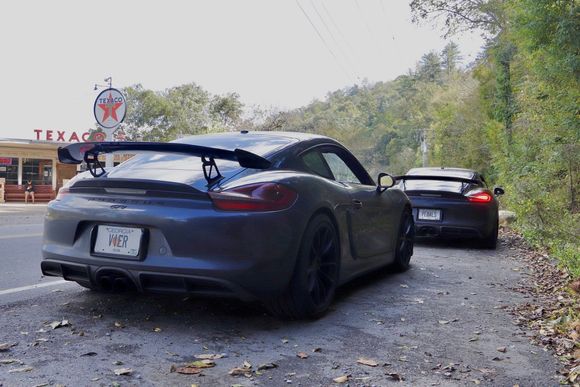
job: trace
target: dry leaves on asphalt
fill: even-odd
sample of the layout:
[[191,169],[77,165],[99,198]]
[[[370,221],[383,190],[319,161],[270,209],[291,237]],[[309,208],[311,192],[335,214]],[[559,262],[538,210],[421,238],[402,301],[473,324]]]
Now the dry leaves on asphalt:
[[365,365],[367,366],[374,367],[378,366],[379,363],[374,360],[362,357],[357,360],[358,365],[359,364]]
[[196,360],[197,359],[206,360],[215,360],[220,359],[226,357],[226,354],[222,354],[224,353],[220,354],[201,354],[195,355]]
[[558,268],[555,261],[546,253],[532,248],[521,235],[511,230],[502,231],[502,239],[509,250],[508,257],[523,263],[528,272],[512,289],[529,296],[532,301],[508,309],[515,317],[516,325],[528,327],[535,333],[532,341],[546,349],[552,349],[564,366],[560,371],[569,383],[579,383],[580,357],[575,355],[580,337],[580,316],[573,311],[580,310],[580,296],[579,289],[580,279],[573,280],[567,272]]
[[350,376],[351,375],[343,375],[333,379],[334,382],[340,384],[345,383],[349,380]]
[[275,363],[267,363],[259,365],[257,369],[258,371],[270,369],[276,368],[279,366]]
[[8,351],[13,347],[17,345],[17,343],[1,343],[0,346],[0,352],[3,352]]
[[179,366],[173,365],[171,367],[170,372],[176,372],[182,374],[197,374],[201,373],[204,369],[213,367],[217,364],[213,360],[209,359],[202,359],[204,360],[199,360],[191,362],[187,364]]
[[67,320],[64,319],[59,321],[54,321],[48,324],[53,330],[58,328],[70,326],[70,322]]
[[134,372],[133,371],[131,368],[118,368],[120,369],[116,369],[113,371],[117,376],[126,375],[124,376],[130,375]]
[[386,373],[387,377],[388,376],[395,381],[403,381],[405,380],[403,376],[397,373]]
[[296,356],[300,358],[301,359],[306,359],[310,356],[307,353],[303,352],[298,352]]
[[29,367],[29,366],[27,367],[17,368],[9,370],[8,369],[8,373],[16,373],[29,372],[33,370],[33,367]]
[[242,375],[246,377],[251,377],[252,375],[252,365],[248,361],[244,361],[242,367],[236,367],[232,369],[229,371],[229,375],[234,376],[240,376]]

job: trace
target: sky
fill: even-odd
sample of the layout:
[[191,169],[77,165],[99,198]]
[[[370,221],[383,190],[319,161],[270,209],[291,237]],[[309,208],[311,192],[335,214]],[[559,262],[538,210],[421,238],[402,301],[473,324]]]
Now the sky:
[[[111,76],[115,88],[141,83],[147,89],[161,90],[193,81],[214,94],[237,92],[246,106],[256,105],[286,109],[295,108],[324,97],[328,92],[367,80],[371,82],[391,80],[413,68],[423,54],[432,50],[440,51],[448,42],[441,37],[441,31],[429,24],[418,26],[412,23],[408,0],[292,0],[98,1],[2,1],[0,11],[0,138],[35,138],[34,129],[74,131],[82,132],[94,126],[93,103],[99,91],[94,90],[95,83],[105,84],[104,79]],[[466,64],[474,59],[484,42],[477,34],[464,34],[452,38],[459,45]]]

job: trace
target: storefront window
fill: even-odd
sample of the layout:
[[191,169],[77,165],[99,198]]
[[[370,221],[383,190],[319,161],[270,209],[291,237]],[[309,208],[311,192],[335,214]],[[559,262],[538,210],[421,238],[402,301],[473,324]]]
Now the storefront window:
[[6,178],[6,184],[14,185],[18,184],[18,158],[0,157],[0,178]]
[[22,175],[22,184],[26,184],[26,182],[30,180],[35,185],[48,185],[52,184],[52,175],[53,171],[52,160],[34,159],[23,159],[22,168],[23,166]]

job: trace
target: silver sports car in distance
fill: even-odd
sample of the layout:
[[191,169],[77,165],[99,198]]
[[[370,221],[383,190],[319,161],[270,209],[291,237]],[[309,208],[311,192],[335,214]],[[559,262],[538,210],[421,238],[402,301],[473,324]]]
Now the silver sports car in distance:
[[[402,271],[407,268],[413,251],[414,226],[410,202],[400,189],[391,189],[395,182],[390,175],[380,173],[377,185],[356,158],[343,146],[331,138],[315,135],[296,133],[242,131],[189,137],[171,143],[129,142],[73,144],[59,149],[60,162],[76,164],[85,161],[94,178],[77,180],[60,191],[57,198],[49,204],[45,222],[41,267],[44,275],[59,276],[93,290],[112,291],[134,290],[142,292],[183,293],[198,295],[235,297],[245,300],[262,300],[274,314],[290,318],[313,318],[321,315],[331,303],[337,286],[369,271],[391,265]],[[108,172],[101,165],[98,155],[113,152],[137,154]]]

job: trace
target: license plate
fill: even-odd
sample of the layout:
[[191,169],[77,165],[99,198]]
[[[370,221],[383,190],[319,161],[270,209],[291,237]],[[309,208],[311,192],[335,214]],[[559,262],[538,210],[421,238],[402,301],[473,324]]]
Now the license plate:
[[441,210],[437,209],[419,209],[418,215],[418,219],[423,220],[434,220],[436,221],[441,220]]
[[123,227],[111,225],[99,225],[97,231],[97,235],[94,248],[94,254],[114,255],[132,257],[137,257],[140,252],[141,241],[143,233],[143,229],[139,228]]

